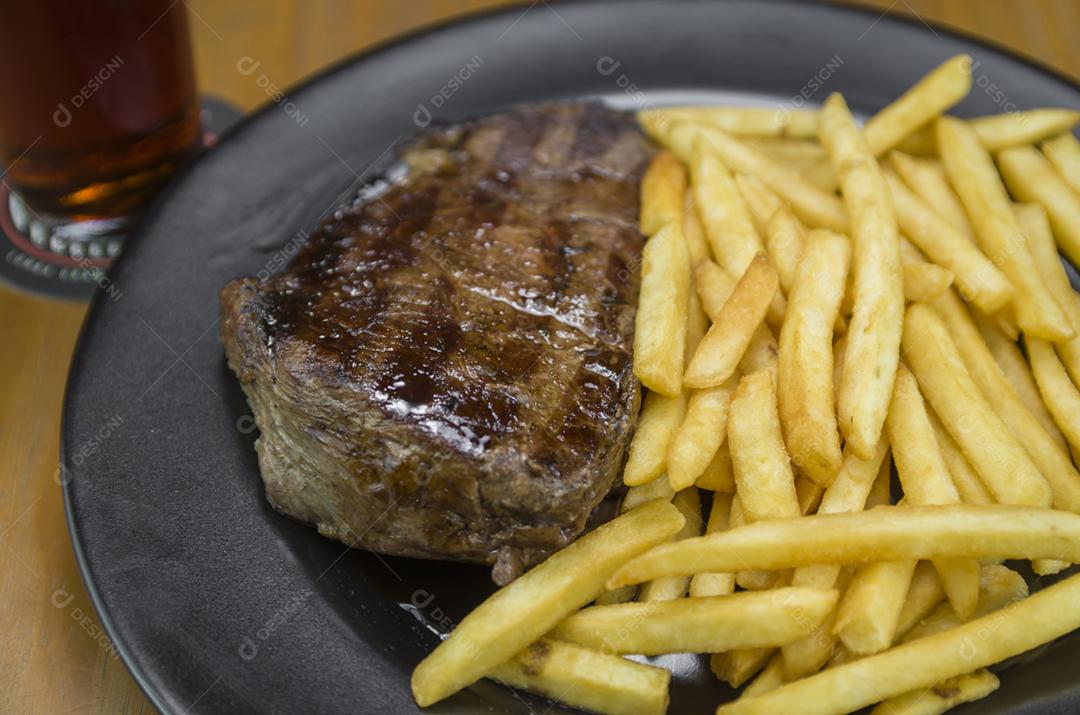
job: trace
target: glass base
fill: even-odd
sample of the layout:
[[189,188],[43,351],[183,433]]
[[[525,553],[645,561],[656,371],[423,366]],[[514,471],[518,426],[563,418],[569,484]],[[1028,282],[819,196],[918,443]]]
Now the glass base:
[[119,255],[125,237],[131,226],[131,219],[127,217],[73,221],[69,218],[52,216],[35,212],[13,190],[8,196],[8,210],[14,228],[23,235],[28,237],[34,246],[54,254],[79,259],[110,259]]

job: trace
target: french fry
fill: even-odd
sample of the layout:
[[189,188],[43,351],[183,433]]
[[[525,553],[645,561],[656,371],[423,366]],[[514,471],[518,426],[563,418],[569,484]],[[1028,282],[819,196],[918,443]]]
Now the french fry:
[[949,184],[943,167],[937,160],[914,157],[899,151],[891,151],[889,155],[889,163],[910,189],[958,232],[971,242],[975,241],[974,229],[966,214],[958,196]]
[[776,654],[747,686],[743,691],[742,696],[747,697],[762,694],[778,687],[784,683],[786,679],[784,675],[784,660],[782,655]]
[[[674,537],[675,541],[701,535],[703,524],[700,499],[696,489],[691,488],[679,491],[675,494],[672,502],[679,510],[685,520],[684,525]],[[672,600],[686,596],[690,580],[690,577],[671,577],[652,581],[641,586],[637,599],[643,602],[655,602]]]
[[1080,512],[1080,474],[1073,465],[1067,452],[1059,446],[1026,408],[996,363],[969,314],[957,297],[950,292],[934,303],[934,309],[945,322],[969,372],[984,395],[991,396],[991,406],[1025,450],[1050,485],[1055,507]]
[[1080,515],[1057,510],[996,505],[980,506],[956,505],[924,506],[880,506],[870,511],[806,516],[799,518],[760,521],[727,531],[658,546],[626,563],[607,581],[610,588],[651,580],[657,577],[745,569],[774,570],[816,564],[949,558],[1057,559],[1080,562]]
[[682,423],[673,435],[668,448],[666,465],[669,480],[676,492],[691,485],[704,473],[724,439],[730,402],[737,383],[734,377],[720,386],[693,391],[689,397],[686,413]]
[[629,653],[647,655],[690,652],[723,652],[737,649],[775,647],[805,635],[823,620],[836,603],[837,592],[828,590],[784,588],[766,592],[742,593],[706,598],[688,598],[662,602],[634,603],[589,607],[571,615],[555,627],[551,634],[552,638],[594,648],[606,653]]
[[[907,503],[915,505],[959,504],[961,500],[944,461],[915,378],[902,364],[899,369],[886,423],[894,460]],[[978,565],[975,561],[952,559],[935,559],[934,563],[950,601],[958,613],[968,616],[974,611],[978,595]],[[881,650],[891,642],[891,636],[886,640],[883,635],[874,642]],[[907,590],[906,586],[898,598],[897,616]],[[871,651],[861,651],[845,641],[846,645],[854,651],[863,653]]]
[[[817,629],[809,635],[782,647],[780,668],[783,681],[793,680],[815,672],[825,665],[837,648],[836,624],[838,611],[834,610]],[[815,588],[837,588],[843,602],[851,577],[851,569],[831,565],[796,568],[796,576],[800,576],[804,586]],[[817,578],[806,578],[812,574]]]
[[690,283],[689,257],[681,228],[671,222],[647,242],[642,252],[641,285],[635,325],[633,371],[641,382],[651,390],[670,397],[678,396],[682,390],[683,368]]
[[1039,278],[1024,236],[1010,206],[1010,202],[990,156],[973,130],[961,120],[943,117],[936,124],[942,159],[947,173],[974,224],[978,238],[984,252],[1002,271],[1012,283],[1020,327],[1027,333],[1050,340],[1063,340],[1076,335],[1062,309]]
[[776,390],[770,375],[763,371],[742,377],[731,402],[728,424],[728,433],[738,495],[748,521],[798,516],[800,512],[794,485],[794,478],[784,445],[776,403]]
[[818,485],[827,486],[836,475],[842,461],[834,398],[832,337],[844,292],[851,250],[847,238],[819,228],[809,234],[789,305],[789,316],[785,321],[780,333],[777,394],[784,439],[793,463]]
[[743,174],[735,174],[735,180],[736,186],[748,209],[759,235],[764,235],[768,222],[772,216],[783,204],[760,180],[755,177]]
[[686,332],[686,338],[684,348],[684,366],[688,365],[694,353],[707,331],[710,324],[710,320],[703,307],[699,295],[695,289],[691,288],[688,301]]
[[740,363],[739,368],[743,375],[755,372],[764,371],[769,373],[775,382],[777,376],[778,364],[778,344],[772,332],[767,325],[762,324],[755,331]]
[[975,505],[996,503],[993,497],[935,413],[930,409],[928,416],[944,461],[962,502]]
[[[782,574],[772,571],[763,571],[741,570],[736,573],[736,584],[746,590],[758,591],[771,589],[781,584]],[[737,493],[731,504],[730,528],[735,529],[747,524],[748,520],[742,505],[741,499]],[[733,670],[740,671],[750,664],[743,659],[741,666],[735,665]],[[720,675],[721,679],[727,679]]]
[[758,235],[748,209],[740,195],[731,172],[724,162],[702,138],[694,140],[694,153],[690,163],[691,168],[692,188],[712,254],[730,277],[741,276],[754,257],[764,246]]
[[802,225],[786,205],[781,205],[770,218],[765,230],[767,252],[772,259],[780,280],[781,287],[786,296],[793,290],[799,263],[802,257],[804,243],[806,238],[806,232]]
[[926,618],[946,597],[943,587],[933,564],[927,561],[920,561],[914,572],[906,598],[897,621],[894,643],[899,641],[909,632]]
[[892,642],[900,612],[916,565],[914,560],[878,561],[860,565],[857,569],[838,606],[834,631],[847,648],[854,653],[864,655],[878,652],[888,647]]
[[1036,109],[1030,110],[989,115],[972,119],[968,121],[984,147],[989,151],[994,152],[1014,146],[1037,143],[1042,140],[1069,130],[1080,120],[1080,112],[1063,109]]
[[[704,573],[694,575],[691,580],[689,590],[690,597],[697,598],[725,595],[733,593],[735,585],[735,573]],[[734,495],[730,493],[721,493],[717,492],[713,497],[706,533],[714,533],[727,530],[730,526],[730,518],[731,506]]]
[[657,233],[668,223],[683,224],[684,193],[687,183],[686,169],[669,151],[661,151],[656,154],[642,178],[641,185],[640,231],[647,236],[652,236]]
[[514,688],[535,693],[571,706],[597,713],[616,715],[664,715],[668,706],[668,691],[671,675],[667,670],[567,643],[543,639],[532,644],[490,673],[490,677]]
[[735,285],[735,281],[717,264],[710,260],[706,259],[697,263],[694,270],[695,283],[703,308],[713,322],[720,314]]
[[639,120],[644,119],[647,125],[652,126],[662,122],[672,122],[686,121],[708,125],[737,135],[759,137],[813,138],[817,135],[818,114],[816,110],[801,109],[740,107],[685,106],[650,110],[644,110],[638,114]]
[[627,491],[620,506],[620,513],[624,513],[655,499],[662,499],[670,502],[676,493],[665,476],[640,485],[630,487]]
[[[754,698],[738,700],[721,706],[716,715],[747,715],[761,713],[794,712],[810,715],[850,712],[912,690],[930,687],[940,682],[1001,661],[1050,641],[1080,627],[1080,576],[1073,576],[1018,602],[1006,610],[981,617],[951,630],[904,644],[889,650],[786,685]],[[989,631],[994,637],[984,637]]]
[[1074,264],[1080,264],[1080,195],[1073,191],[1042,153],[1031,146],[1017,146],[1005,150],[997,155],[998,167],[1009,191],[1020,200],[1041,204],[1048,214],[1053,232],[1059,246]]
[[801,514],[806,514],[815,513],[822,497],[825,489],[802,475],[798,475],[795,479],[795,487],[797,500],[799,508]]
[[900,253],[904,296],[907,301],[926,302],[934,300],[949,289],[954,279],[953,272],[927,261],[919,250],[912,245],[907,239],[900,236]]
[[1056,354],[1052,345],[1036,338],[1027,338],[1026,345],[1035,378],[1044,401],[1071,446],[1080,451],[1080,394],[1066,372]]
[[886,171],[884,175],[891,194],[900,228],[911,241],[935,263],[951,271],[962,295],[988,314],[997,311],[1010,300],[1013,290],[1007,279],[974,245],[907,188],[896,174]]
[[839,391],[838,412],[840,430],[859,456],[870,457],[882,429],[899,358],[899,348],[903,322],[904,294],[897,229],[888,192],[873,156],[840,95],[834,94],[826,101],[821,118],[821,139],[840,178],[845,205],[851,218],[853,249],[852,262],[854,305]]
[[704,228],[701,221],[692,189],[687,189],[684,197],[683,220],[683,232],[692,266],[697,266],[700,261],[710,258],[710,251]]
[[778,163],[800,171],[804,170],[826,159],[825,151],[816,140],[817,129],[815,122],[814,140],[779,138],[751,137],[744,140],[748,145]]
[[1024,406],[1039,422],[1042,427],[1063,450],[1069,446],[1043,401],[1028,362],[1017,344],[1005,334],[997,323],[976,311],[972,311],[971,316],[997,364]]
[[778,288],[778,278],[768,259],[763,253],[759,253],[751,262],[719,312],[713,316],[714,322],[695,353],[683,377],[683,383],[689,388],[702,388],[720,385],[731,377],[749,344],[754,332],[762,322],[771,301]]
[[645,395],[643,406],[636,425],[623,475],[624,483],[631,487],[648,483],[660,476],[664,469],[668,447],[673,436],[682,422],[685,414],[687,399],[681,392],[677,397],[667,397],[658,393],[650,392]]
[[698,137],[703,137],[713,151],[717,152],[730,170],[757,177],[782,200],[788,203],[793,211],[807,226],[845,232],[848,226],[847,218],[840,200],[829,192],[819,188],[795,170],[780,164],[724,131],[700,125],[679,124],[664,135],[660,141],[685,162],[693,161],[693,141]]
[[673,505],[658,500],[626,513],[577,540],[495,593],[463,619],[449,636],[415,668],[411,682],[414,699],[422,707],[438,702],[481,678],[537,640],[570,614],[591,601],[602,591],[606,580],[619,564],[670,537],[682,527],[684,519]]
[[[868,149],[872,157],[880,156],[898,144],[902,139],[929,122],[966,96],[971,86],[971,58],[966,55],[957,55],[943,63],[924,76],[903,94],[869,119],[862,132]],[[823,110],[819,128],[825,124],[824,114],[828,110]],[[809,173],[816,174],[817,169],[811,169]],[[837,168],[834,161],[833,168]]]
[[936,133],[932,121],[925,126],[912,133],[897,143],[896,150],[920,158],[935,158],[938,154]]
[[1017,216],[1026,234],[1029,246],[1040,274],[1057,301],[1065,310],[1071,324],[1077,332],[1077,336],[1067,341],[1057,343],[1057,349],[1064,365],[1075,383],[1080,385],[1080,297],[1073,290],[1060,260],[1045,211],[1041,206],[1029,204],[1015,205]]
[[735,688],[739,687],[759,673],[776,653],[776,648],[751,648],[712,654],[710,658],[710,669],[717,678]]
[[725,439],[720,445],[709,464],[695,482],[696,487],[720,493],[732,493],[736,490],[729,446]]
[[945,680],[931,687],[914,690],[888,699],[877,706],[871,711],[870,715],[939,715],[961,704],[975,701],[984,698],[998,689],[1000,681],[994,674],[984,669]]
[[1080,195],[1080,141],[1072,132],[1065,132],[1051,139],[1046,140],[1042,145],[1042,151],[1049,161],[1057,170],[1063,180],[1076,192]]
[[1050,486],[1026,452],[991,406],[972,378],[944,323],[934,309],[922,304],[913,304],[907,311],[903,339],[904,352],[924,394],[952,436],[999,503],[1031,506],[1049,506],[1053,497]]
[[977,607],[971,616],[965,617],[958,614],[949,603],[942,603],[907,633],[901,642],[908,642],[940,633],[956,627],[973,617],[978,618],[1006,607],[1028,596],[1029,592],[1027,584],[1021,575],[1005,566],[998,564],[988,564],[981,569],[979,580],[979,594]]

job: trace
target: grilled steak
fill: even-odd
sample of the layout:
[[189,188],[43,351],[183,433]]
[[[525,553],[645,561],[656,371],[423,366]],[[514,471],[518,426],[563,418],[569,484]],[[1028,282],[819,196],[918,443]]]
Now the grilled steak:
[[502,584],[581,534],[589,515],[610,490],[624,460],[638,408],[639,387],[630,367],[641,238],[636,226],[640,176],[652,151],[631,116],[591,104],[545,104],[524,107],[427,132],[404,155],[410,171],[381,195],[340,210],[317,227],[284,272],[263,282],[246,276],[229,283],[221,292],[222,336],[229,364],[239,377],[261,432],[256,447],[268,497],[278,510],[316,525],[322,534],[369,550],[407,556],[493,563],[495,580]]

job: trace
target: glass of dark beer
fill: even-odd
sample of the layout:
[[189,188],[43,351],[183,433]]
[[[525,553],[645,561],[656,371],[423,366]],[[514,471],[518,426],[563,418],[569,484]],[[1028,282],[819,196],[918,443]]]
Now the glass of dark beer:
[[0,6],[0,210],[40,248],[75,258],[114,256],[131,221],[200,145],[201,134],[185,3],[170,0],[3,0]]

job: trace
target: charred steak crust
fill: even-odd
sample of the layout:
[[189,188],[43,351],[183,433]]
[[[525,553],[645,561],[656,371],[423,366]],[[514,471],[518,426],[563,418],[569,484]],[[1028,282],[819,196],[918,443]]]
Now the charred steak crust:
[[642,238],[637,229],[639,180],[652,151],[631,116],[592,104],[547,104],[527,106],[427,132],[405,154],[413,170],[379,197],[339,211],[319,225],[285,271],[263,282],[246,276],[231,282],[220,291],[222,336],[229,365],[240,379],[261,432],[256,447],[268,498],[279,511],[317,525],[321,534],[376,552],[426,558],[447,558],[494,564],[496,581],[504,582],[580,535],[590,513],[610,490],[624,460],[640,401],[631,356]]

